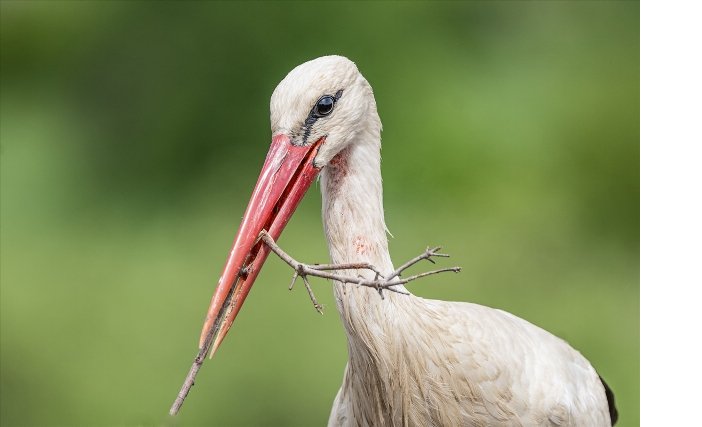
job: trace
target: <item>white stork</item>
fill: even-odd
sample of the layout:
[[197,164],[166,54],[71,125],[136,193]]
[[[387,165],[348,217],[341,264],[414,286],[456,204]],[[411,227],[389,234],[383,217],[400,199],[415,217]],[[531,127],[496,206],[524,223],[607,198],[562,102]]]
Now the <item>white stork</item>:
[[[520,318],[500,310],[463,302],[447,302],[388,292],[382,299],[373,288],[334,283],[334,296],[348,339],[348,360],[342,384],[331,410],[329,426],[609,426],[617,419],[612,393],[589,362],[566,342]],[[269,252],[256,238],[264,228],[276,240],[311,183],[320,172],[324,227],[332,263],[368,262],[387,274],[394,271],[388,248],[384,218],[380,164],[381,126],[372,89],[352,61],[340,56],[325,56],[302,64],[292,70],[275,89],[270,102],[272,144],[211,303],[201,338],[201,346],[217,332],[213,352],[227,333]],[[372,280],[373,272],[357,270]]]

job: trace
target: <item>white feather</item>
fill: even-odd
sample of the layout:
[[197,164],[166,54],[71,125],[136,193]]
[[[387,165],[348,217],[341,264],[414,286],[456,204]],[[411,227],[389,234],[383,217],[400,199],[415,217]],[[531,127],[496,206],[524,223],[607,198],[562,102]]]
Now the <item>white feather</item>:
[[[503,311],[469,303],[436,301],[388,292],[382,300],[374,289],[338,284],[333,285],[337,307],[347,335],[349,360],[328,422],[332,426],[611,426],[605,390],[598,375],[586,359],[562,340],[522,319]],[[344,90],[330,117],[318,121],[311,131],[311,138],[327,137],[314,162],[323,169],[321,179],[324,225],[332,263],[344,263],[366,261],[386,272],[394,271],[387,244],[380,167],[380,122],[371,88],[352,62],[340,56],[329,56],[310,61],[295,68],[276,88],[271,101],[271,130],[301,138],[305,117],[320,96]],[[365,270],[352,273],[369,275]]]

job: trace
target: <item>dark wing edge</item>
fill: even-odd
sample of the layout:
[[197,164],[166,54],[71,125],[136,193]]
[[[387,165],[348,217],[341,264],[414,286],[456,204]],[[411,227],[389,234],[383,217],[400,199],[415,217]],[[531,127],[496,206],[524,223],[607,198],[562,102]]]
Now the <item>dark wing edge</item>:
[[605,381],[601,376],[599,376],[600,380],[604,387],[607,400],[608,404],[609,412],[612,426],[614,426],[618,419],[618,412],[615,405],[614,393]]

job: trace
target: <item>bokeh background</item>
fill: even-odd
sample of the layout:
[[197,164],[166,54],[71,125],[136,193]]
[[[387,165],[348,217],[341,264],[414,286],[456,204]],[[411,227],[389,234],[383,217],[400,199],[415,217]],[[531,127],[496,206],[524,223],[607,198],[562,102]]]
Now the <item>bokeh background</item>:
[[[166,413],[191,363],[204,314],[270,140],[268,101],[272,90],[290,69],[308,59],[335,52],[353,59],[373,86],[384,125],[383,146],[386,215],[394,261],[400,263],[432,244],[442,244],[464,272],[415,283],[410,290],[424,297],[475,302],[508,310],[566,339],[589,359],[616,392],[622,427],[639,424],[639,6],[637,2],[422,2],[354,3],[332,2],[124,2],[2,1],[1,6],[1,417],[2,426],[302,426],[325,425],[346,361],[345,339],[327,282],[313,282],[317,295],[329,308],[325,317],[315,313],[303,288],[287,292],[290,270],[271,257],[216,359],[207,362],[178,419],[170,419]],[[281,239],[281,245],[301,260],[321,262],[328,260],[320,219],[320,194],[314,186]]]

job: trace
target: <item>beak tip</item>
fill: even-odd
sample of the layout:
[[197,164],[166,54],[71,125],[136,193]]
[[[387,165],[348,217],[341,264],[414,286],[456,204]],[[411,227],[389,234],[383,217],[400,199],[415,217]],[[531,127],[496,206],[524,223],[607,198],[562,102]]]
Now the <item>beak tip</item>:
[[203,329],[203,331],[201,333],[198,344],[198,347],[201,348],[204,346],[206,339],[206,338],[208,331],[205,329]]
[[210,360],[213,359],[216,352],[219,347],[219,342],[216,342],[211,349],[208,357]]

